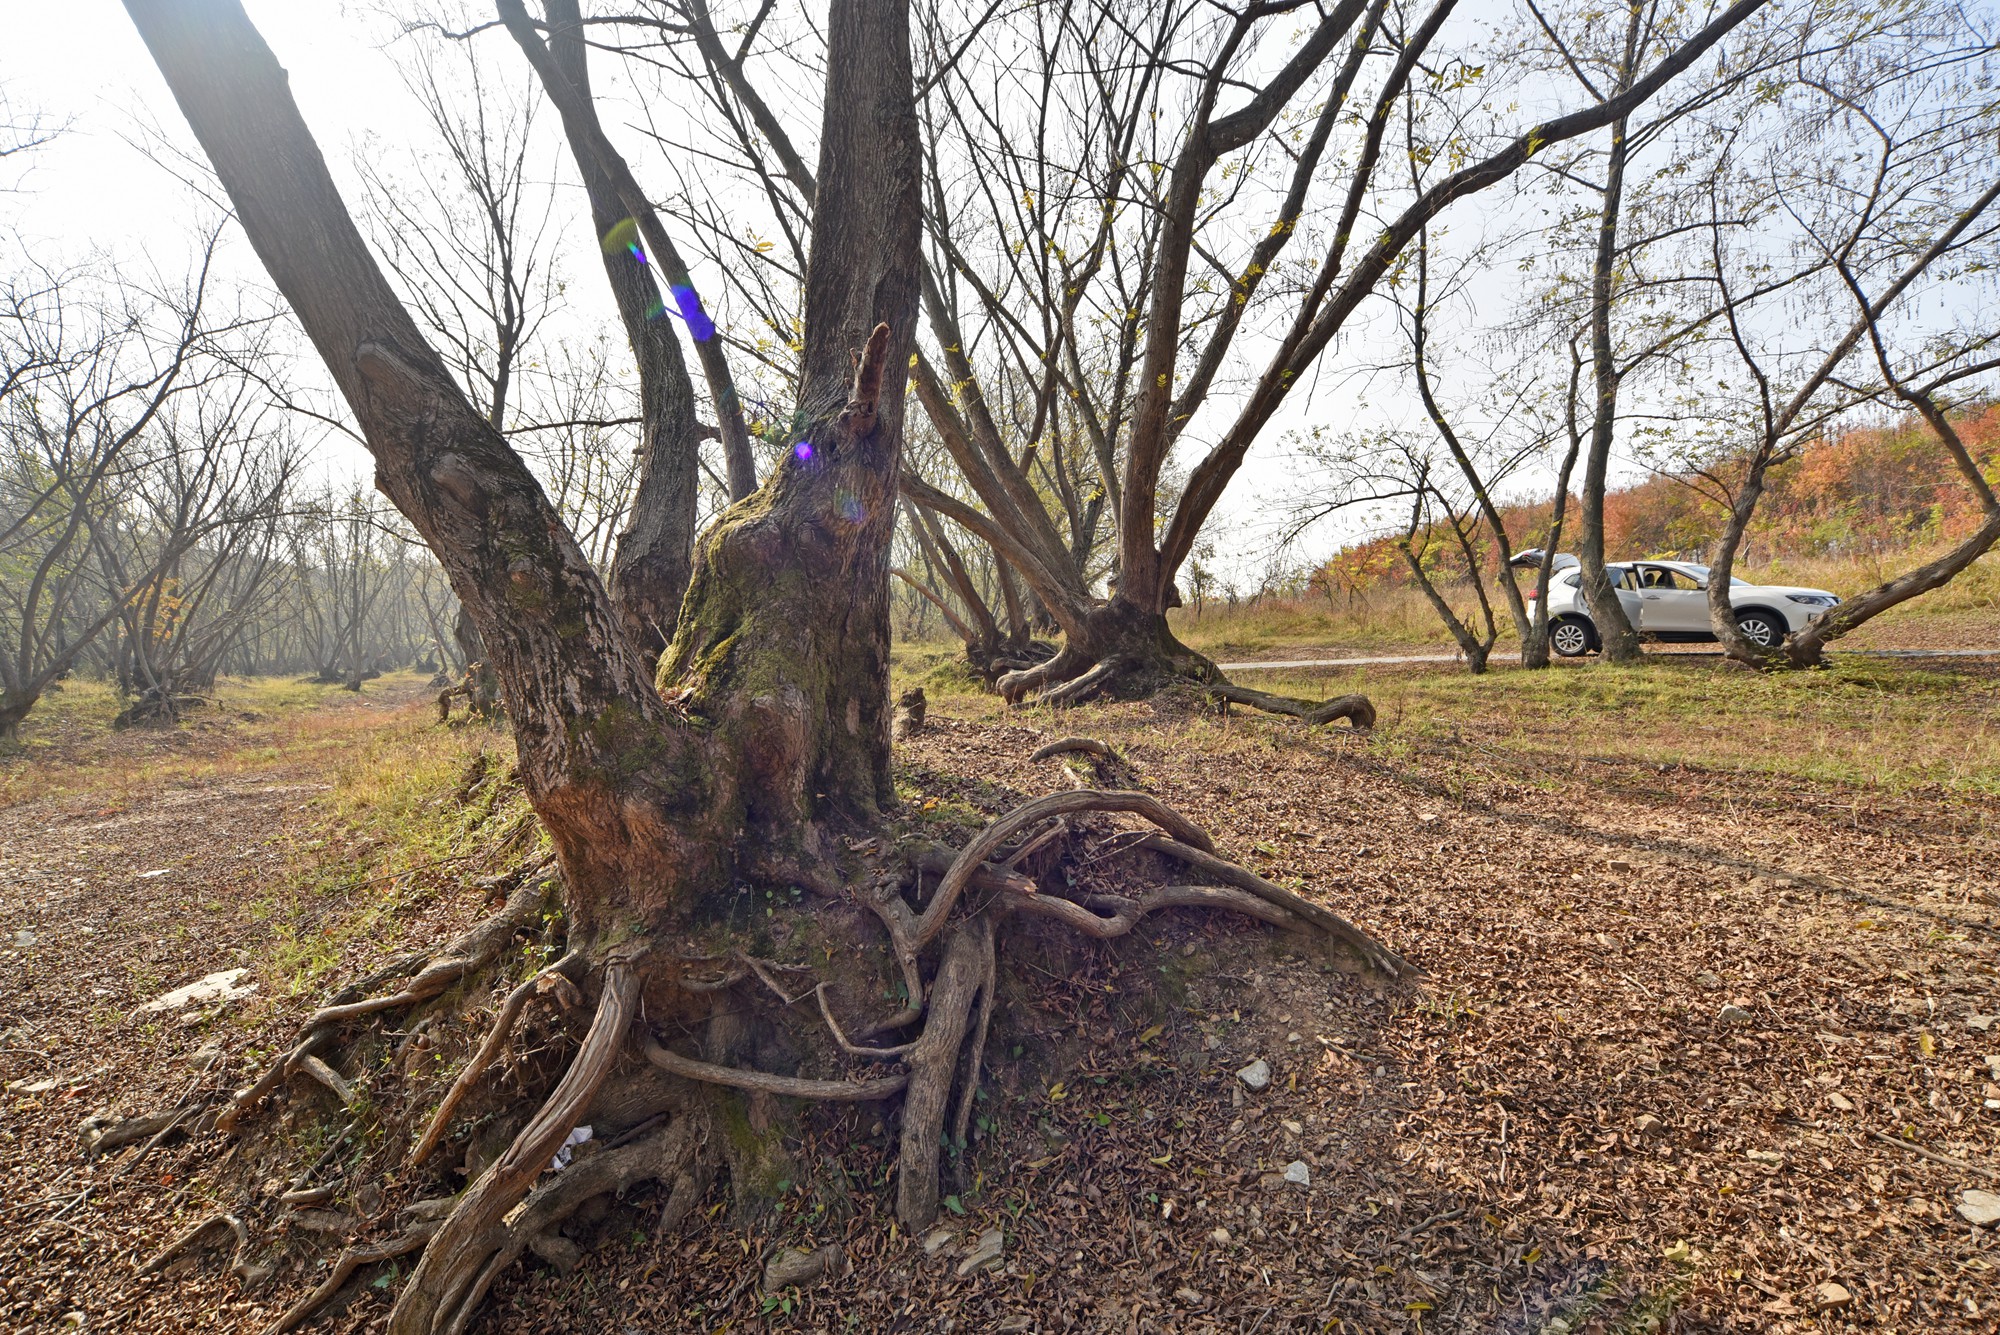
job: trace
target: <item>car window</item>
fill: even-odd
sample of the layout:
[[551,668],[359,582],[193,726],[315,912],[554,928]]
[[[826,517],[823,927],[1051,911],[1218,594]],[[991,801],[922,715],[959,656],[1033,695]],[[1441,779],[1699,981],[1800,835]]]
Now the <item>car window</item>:
[[1580,577],[1580,571],[1572,570],[1558,577],[1557,582],[1565,586],[1574,588],[1578,586]]
[[1634,571],[1628,567],[1607,567],[1607,574],[1613,587],[1619,589],[1633,589],[1637,587],[1634,578]]
[[1640,587],[1648,589],[1671,590],[1677,589],[1684,590],[1692,587],[1692,581],[1685,576],[1665,567],[1655,566],[1643,566],[1638,568]]

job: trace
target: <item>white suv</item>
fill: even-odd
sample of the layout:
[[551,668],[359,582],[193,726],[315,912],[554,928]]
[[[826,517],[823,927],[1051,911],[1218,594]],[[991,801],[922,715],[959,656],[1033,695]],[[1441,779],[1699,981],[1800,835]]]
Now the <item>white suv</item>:
[[[1664,641],[1715,641],[1708,605],[1708,567],[1676,561],[1638,561],[1607,564],[1606,569],[1629,620],[1643,636]],[[1752,643],[1766,647],[1777,645],[1817,613],[1840,602],[1838,597],[1824,590],[1787,586],[1762,586],[1732,577],[1730,599],[1740,629]],[[1550,579],[1548,615],[1550,646],[1561,657],[1579,657],[1602,647],[1581,586],[1581,571],[1566,554],[1556,557],[1557,572]]]

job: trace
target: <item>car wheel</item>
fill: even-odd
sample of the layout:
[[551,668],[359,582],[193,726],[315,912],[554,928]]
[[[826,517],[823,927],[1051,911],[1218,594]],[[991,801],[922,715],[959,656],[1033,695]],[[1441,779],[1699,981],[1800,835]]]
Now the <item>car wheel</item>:
[[1595,647],[1588,625],[1578,620],[1563,620],[1551,625],[1548,632],[1550,645],[1557,655],[1567,658],[1580,657],[1590,652]]
[[1742,613],[1737,620],[1738,629],[1752,644],[1765,649],[1776,647],[1784,640],[1785,628],[1769,613],[1758,611]]

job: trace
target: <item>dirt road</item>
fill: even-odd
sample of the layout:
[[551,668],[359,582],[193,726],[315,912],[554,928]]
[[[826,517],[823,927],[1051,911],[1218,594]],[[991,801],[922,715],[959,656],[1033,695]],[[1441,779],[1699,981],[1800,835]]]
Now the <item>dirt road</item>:
[[[1461,663],[1464,657],[1458,653],[1368,655],[1273,659],[1221,663],[1216,666],[1226,672],[1444,663]],[[1973,649],[1878,649],[1832,651],[1832,657],[1854,656],[1908,660],[2000,657],[2000,647]],[[1654,647],[1650,652],[1686,656],[1721,657],[1721,651],[1697,646]],[[1518,662],[1518,652],[1495,652],[1492,662]]]

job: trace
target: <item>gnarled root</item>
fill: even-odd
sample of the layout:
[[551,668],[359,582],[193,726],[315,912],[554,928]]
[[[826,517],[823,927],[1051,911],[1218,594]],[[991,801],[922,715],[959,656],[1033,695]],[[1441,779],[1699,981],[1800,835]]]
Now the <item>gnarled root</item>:
[[1036,749],[1028,758],[1032,764],[1060,755],[1074,753],[1087,753],[1115,761],[1120,759],[1114,749],[1102,741],[1080,736],[1072,736],[1048,743]]
[[1195,847],[1214,848],[1209,836],[1191,821],[1147,793],[1128,791],[1081,790],[1038,797],[996,818],[962,850],[941,881],[924,913],[916,920],[912,943],[919,948],[937,936],[976,869],[994,854],[1010,836],[1042,820],[1064,814],[1084,812],[1114,812],[1140,815]]
[[[986,916],[982,915],[962,921],[946,941],[943,958],[931,987],[928,1019],[908,1058],[911,1071],[904,1104],[898,1163],[898,1217],[911,1228],[924,1228],[936,1218],[938,1203],[938,1160],[946,1117],[975,1000],[993,989],[996,972],[992,928]],[[970,1085],[963,1097],[972,1098]]]
[[441,1141],[451,1117],[504,1047],[520,1012],[535,991],[554,977],[567,975],[581,960],[579,953],[571,952],[518,986],[508,995],[479,1049],[461,1072],[441,1103],[426,1130],[411,1151],[409,1161],[412,1166],[422,1163]]
[[308,1019],[306,1029],[314,1030],[380,1011],[411,1006],[439,994],[455,982],[491,962],[521,929],[534,921],[539,913],[543,897],[538,886],[526,883],[515,890],[502,910],[486,919],[448,945],[444,952],[420,969],[399,992],[323,1008]]
[[1146,835],[1137,846],[1166,855],[1248,893],[1267,904],[1283,909],[1353,951],[1365,964],[1388,977],[1399,978],[1418,972],[1412,964],[1376,941],[1360,928],[1329,910],[1271,882],[1245,867],[1214,855],[1213,851],[1155,835]]
[[1052,683],[1060,684],[1073,680],[1094,666],[1091,657],[1066,647],[1053,657],[1037,665],[1003,674],[996,683],[996,689],[1008,703],[1018,703],[1031,694],[1042,690]]
[[248,1287],[270,1273],[251,1266],[248,1261],[249,1237],[247,1228],[237,1216],[224,1212],[219,1212],[204,1219],[178,1236],[139,1268],[137,1273],[142,1276],[156,1273],[183,1254],[216,1229],[225,1228],[233,1234],[235,1243],[230,1270]]
[[1061,771],[1073,786],[1081,788],[1131,788],[1137,786],[1137,775],[1132,766],[1111,747],[1102,741],[1086,737],[1067,737],[1038,748],[1029,756],[1031,764],[1053,758],[1080,755],[1088,765],[1088,773],[1066,762]]
[[339,1292],[357,1269],[406,1255],[423,1247],[439,1228],[438,1222],[419,1222],[405,1233],[383,1242],[347,1248],[335,1261],[326,1278],[307,1295],[278,1317],[265,1331],[265,1335],[283,1335],[301,1325]]
[[1246,705],[1268,712],[1299,718],[1310,726],[1319,726],[1346,718],[1355,729],[1368,729],[1374,726],[1376,715],[1372,702],[1364,695],[1352,694],[1317,703],[1260,691],[1218,679],[1205,686],[1210,694],[1226,702]]
[[[644,1124],[625,1140],[587,1157],[581,1157],[530,1192],[517,1210],[505,1211],[508,1220],[480,1237],[493,1245],[454,1309],[435,1329],[443,1335],[462,1333],[492,1283],[530,1249],[565,1272],[576,1258],[575,1246],[557,1236],[555,1229],[587,1201],[601,1195],[621,1193],[640,1183],[656,1179],[674,1182],[674,1190],[663,1217],[668,1227],[679,1222],[692,1207],[708,1179],[695,1165],[702,1152],[705,1120],[688,1114]],[[413,1290],[424,1276],[422,1264],[409,1283]],[[425,1260],[426,1264],[441,1242],[434,1240]],[[392,1314],[390,1331],[401,1330]],[[683,1182],[699,1184],[684,1191]]]
[[[215,1130],[232,1133],[239,1121],[283,1081],[296,1073],[309,1073],[335,1091],[344,1103],[352,1101],[352,1091],[342,1089],[346,1082],[318,1057],[319,1050],[331,1041],[339,1025],[350,1019],[417,1004],[441,994],[448,986],[496,959],[518,932],[537,921],[542,906],[542,890],[530,878],[511,894],[505,906],[450,943],[442,953],[433,958],[421,953],[402,956],[378,972],[337,993],[330,1003],[307,1019],[301,1041],[276,1062],[214,1119]],[[394,993],[368,996],[374,989],[401,979],[410,980]]]
[[641,1039],[643,1054],[656,1066],[681,1078],[752,1092],[807,1100],[844,1102],[871,1101],[890,1097],[904,1089],[910,1079],[903,1074],[858,1081],[823,1080],[784,1076],[697,1060],[669,1051],[649,1035]]
[[502,1265],[495,1263],[506,1246],[507,1234],[501,1223],[544,1169],[596,1094],[624,1045],[639,989],[639,977],[627,961],[615,956],[605,963],[597,1013],[578,1052],[555,1090],[497,1161],[462,1195],[399,1296],[389,1322],[390,1335],[434,1335],[462,1330]]
[[1081,703],[1126,670],[1126,664],[1120,659],[1107,659],[1096,664],[1083,673],[1040,692],[1029,702],[1036,705],[1060,706]]

